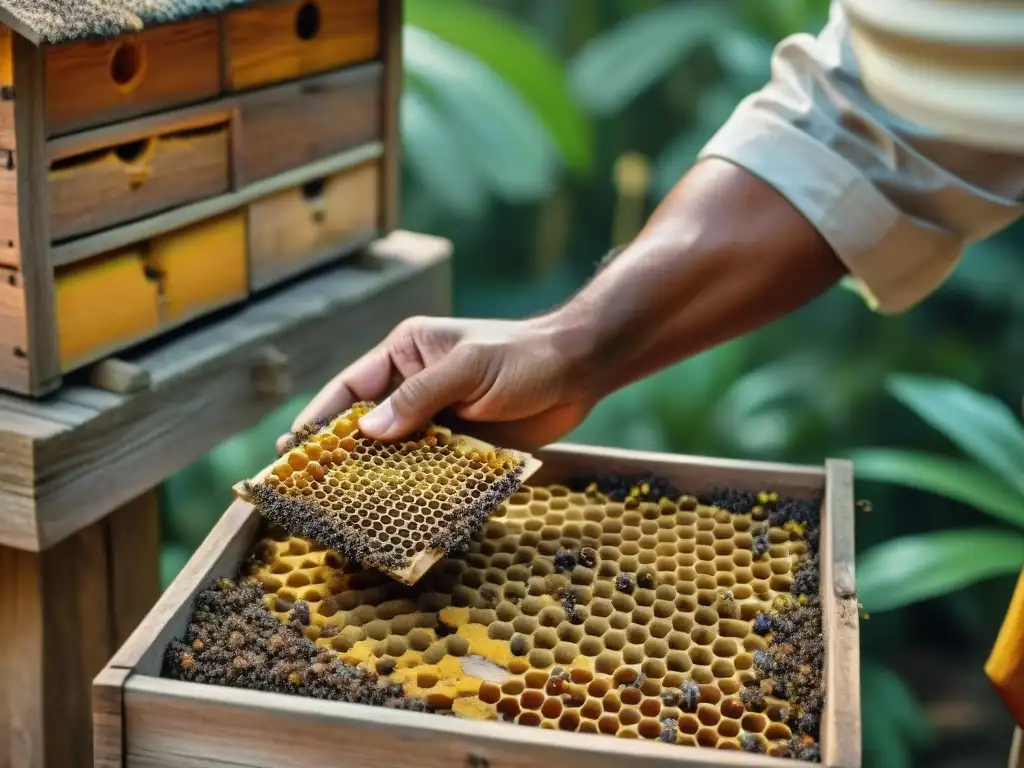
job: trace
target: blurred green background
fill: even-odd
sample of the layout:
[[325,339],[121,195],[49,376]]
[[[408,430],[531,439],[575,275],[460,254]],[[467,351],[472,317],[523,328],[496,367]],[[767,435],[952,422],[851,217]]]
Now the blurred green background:
[[[902,317],[873,315],[855,293],[840,287],[791,317],[621,391],[600,406],[572,438],[580,442],[721,456],[819,463],[826,457],[849,456],[857,461],[858,495],[873,501],[857,518],[859,594],[870,619],[861,624],[865,767],[1005,765],[1012,725],[981,672],[1024,558],[1024,432],[1018,419],[1024,380],[1024,261],[1020,226],[974,248],[936,296]],[[455,243],[455,311],[458,315],[515,317],[550,307],[580,286],[606,249],[630,237],[741,98],[766,82],[773,45],[786,34],[819,29],[827,17],[827,0],[406,0],[403,228],[446,236]],[[230,501],[230,484],[265,465],[272,440],[286,430],[307,393],[181,472],[164,486],[164,583],[179,570]]]

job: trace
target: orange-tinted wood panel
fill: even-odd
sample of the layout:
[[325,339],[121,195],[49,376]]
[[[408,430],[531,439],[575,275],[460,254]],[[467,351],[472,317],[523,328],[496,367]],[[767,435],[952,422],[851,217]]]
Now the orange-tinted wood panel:
[[159,325],[159,285],[147,273],[143,249],[130,249],[117,253],[99,257],[56,271],[56,302],[59,350],[62,371],[67,371],[130,344],[155,332]]
[[45,47],[47,134],[52,136],[121,120],[211,98],[221,92],[222,62],[219,17],[209,16],[194,21],[154,27],[139,34],[106,41],[87,41]]
[[246,218],[244,210],[223,215],[154,239],[149,248],[150,264],[159,274],[162,290],[162,321],[167,324],[176,324],[244,298],[248,287],[248,272],[246,250]]
[[231,13],[224,18],[227,62],[226,81],[229,90],[242,90],[299,78],[374,59],[380,54],[380,40],[378,0],[292,0],[285,2],[269,3]]

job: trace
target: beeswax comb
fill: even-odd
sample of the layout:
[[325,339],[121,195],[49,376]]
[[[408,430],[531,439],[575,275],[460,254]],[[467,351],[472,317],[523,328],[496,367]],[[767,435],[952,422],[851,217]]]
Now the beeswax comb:
[[291,449],[256,477],[232,487],[238,497],[253,504],[266,519],[288,532],[335,550],[352,563],[382,571],[398,581],[413,585],[441,558],[464,551],[473,535],[542,463],[528,454],[499,448],[432,424],[402,442],[386,444],[367,438],[358,431],[358,420],[376,406],[364,401],[329,421],[313,423],[291,435]]

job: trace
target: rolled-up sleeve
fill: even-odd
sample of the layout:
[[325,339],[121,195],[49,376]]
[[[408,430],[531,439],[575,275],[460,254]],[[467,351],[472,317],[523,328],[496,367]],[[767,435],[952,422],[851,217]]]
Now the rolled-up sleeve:
[[884,110],[864,91],[842,11],[834,3],[829,23],[819,36],[795,35],[780,42],[773,55],[771,80],[763,89],[746,98],[701,152],[700,157],[717,157],[736,164],[768,182],[808,219],[835,251],[874,309],[891,314],[911,307],[933,292],[953,269],[966,245],[995,233],[1024,214],[1024,157],[968,148],[938,136]]

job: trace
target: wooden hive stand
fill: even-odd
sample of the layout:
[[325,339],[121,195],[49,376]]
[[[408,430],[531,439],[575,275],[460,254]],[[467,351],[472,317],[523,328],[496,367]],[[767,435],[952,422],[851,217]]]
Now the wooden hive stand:
[[[7,618],[0,630],[0,697],[8,704],[0,722],[0,767],[91,766],[90,682],[159,597],[159,529],[155,487],[219,443],[255,423],[293,394],[316,386],[382,338],[409,313],[440,315],[449,313],[449,242],[398,231],[366,248],[364,256],[246,305],[236,314],[109,366],[111,380],[145,382],[144,388],[123,395],[89,384],[68,384],[44,401],[0,394],[0,580],[7,593]],[[325,327],[338,330],[325,337]]]
[[90,681],[156,601],[159,591],[159,484],[226,438],[254,424],[292,393],[317,386],[412,313],[445,314],[449,311],[449,242],[397,230],[399,191],[398,105],[401,87],[401,0],[75,0],[0,0],[0,391],[0,582],[7,588],[7,618],[0,633],[0,768],[93,765]]

